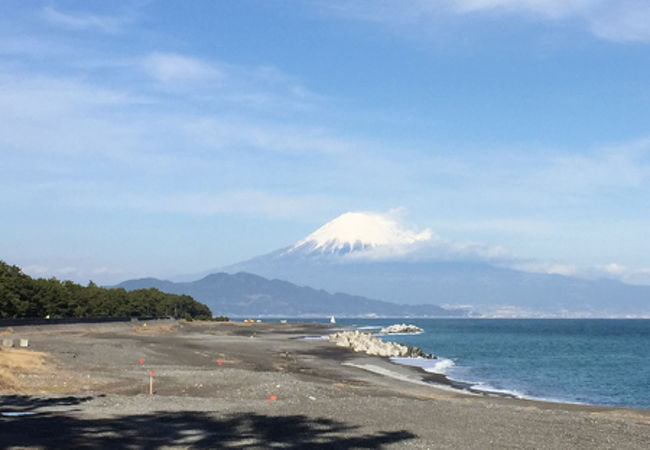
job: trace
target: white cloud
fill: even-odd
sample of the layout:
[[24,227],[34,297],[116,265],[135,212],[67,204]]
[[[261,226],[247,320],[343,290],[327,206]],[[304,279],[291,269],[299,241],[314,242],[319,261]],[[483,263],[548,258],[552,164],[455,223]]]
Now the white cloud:
[[35,56],[40,57],[63,53],[65,51],[66,55],[71,55],[70,49],[52,40],[48,40],[31,36],[15,36],[8,34],[4,34],[0,36],[0,55],[21,56]]
[[183,94],[186,100],[210,106],[221,105],[248,111],[254,113],[273,110],[273,116],[280,116],[299,111],[309,111],[322,104],[324,99],[301,84],[299,80],[272,66],[265,65],[257,66],[247,66],[218,61],[208,60],[173,52],[154,52],[142,57],[137,67],[154,80],[159,92]]
[[[150,212],[168,212],[196,216],[231,213],[265,217],[304,218],[342,207],[381,208],[384,201],[414,203],[422,198],[423,210],[436,204],[449,209],[440,213],[441,219],[457,203],[485,202],[485,208],[471,217],[497,217],[468,223],[458,219],[457,231],[473,232],[475,241],[512,242],[490,238],[486,230],[496,235],[558,235],[562,225],[544,211],[536,212],[540,205],[564,206],[567,196],[577,193],[583,196],[578,207],[599,203],[598,193],[603,187],[619,194],[625,190],[646,191],[650,174],[650,138],[594,151],[579,149],[569,156],[556,152],[550,157],[547,149],[521,153],[516,157],[495,151],[434,157],[435,149],[425,154],[368,138],[356,140],[336,134],[333,129],[315,126],[313,118],[296,114],[300,105],[315,105],[320,100],[293,77],[269,66],[245,67],[173,53],[153,53],[122,67],[142,75],[143,69],[161,83],[172,85],[186,82],[196,87],[198,96],[217,94],[201,104],[188,96],[167,96],[144,85],[136,96],[119,84],[109,85],[84,78],[44,76],[25,70],[0,72],[0,142],[3,148],[1,185],[6,203],[25,194],[54,205],[83,206],[82,211],[100,208]],[[460,257],[507,261],[509,253],[497,246],[438,238],[433,248],[421,248],[418,257],[431,250],[440,258]],[[609,275],[628,281],[650,278],[645,271],[629,269],[616,275],[610,266]],[[569,264],[554,264],[544,269],[549,273],[583,273]],[[151,191],[174,183],[175,193]],[[9,164],[13,164],[29,176],[17,176]],[[138,172],[137,180],[127,172],[135,167]],[[286,180],[286,186],[278,187],[278,179]],[[192,114],[182,107],[192,103]],[[9,46],[21,50],[17,41]],[[272,171],[283,164],[282,173]],[[78,186],[65,186],[74,179]],[[601,229],[600,236],[613,236]],[[327,192],[318,197],[309,192]],[[249,114],[254,102],[256,114]],[[443,193],[433,200],[436,190]]]
[[185,122],[183,127],[188,137],[200,145],[215,149],[238,149],[245,148],[284,153],[305,154],[311,153],[342,154],[347,151],[354,151],[354,145],[348,141],[331,136],[327,131],[316,128],[304,127],[258,121],[245,120],[226,117],[214,117],[206,116]]
[[122,106],[148,101],[141,97],[133,96],[123,90],[110,89],[90,84],[74,78],[59,78],[22,73],[18,74],[9,74],[0,70],[0,108],[8,114],[18,117],[26,118],[38,116],[53,118],[67,112],[94,107]]
[[533,273],[553,274],[592,280],[606,278],[617,280],[625,283],[639,285],[650,285],[650,268],[633,268],[617,263],[612,263],[601,265],[586,265],[582,266],[574,264],[565,264],[537,261],[514,261],[507,266],[515,269]]
[[41,16],[50,24],[73,30],[97,30],[108,33],[113,33],[121,31],[130,20],[120,17],[96,15],[82,12],[62,12],[50,6],[45,6],[41,12]]
[[525,261],[519,260],[511,262],[508,266],[513,269],[527,272],[559,275],[568,276],[575,276],[580,274],[581,270],[577,265],[571,264],[563,264],[550,262],[534,261]]
[[650,139],[646,138],[618,146],[601,148],[590,152],[576,155],[552,157],[545,168],[541,168],[536,177],[538,182],[542,182],[546,185],[569,192],[576,192],[595,189],[603,187],[638,187],[650,177],[650,165],[647,158],[650,153]]
[[[267,97],[267,107],[255,109],[255,119],[249,118],[249,102],[240,102],[241,98],[257,95],[247,85],[223,83],[222,89],[230,98],[217,98],[210,101],[204,113],[184,112],[182,106],[183,96],[170,98],[144,89],[136,95],[117,86],[109,88],[80,79],[40,75],[20,70],[13,73],[0,69],[0,142],[9,150],[66,155],[79,154],[100,154],[132,164],[138,162],[138,153],[159,161],[171,152],[179,158],[189,159],[193,153],[218,150],[242,149],[292,153],[338,153],[352,149],[344,140],[335,138],[326,130],[315,127],[285,124],[284,114],[294,114],[294,104],[283,99],[282,90],[295,85],[288,81],[276,94],[274,86],[259,86],[259,93]],[[210,78],[228,78],[214,65],[180,55],[153,54],[144,60],[151,63],[152,74],[165,81]],[[278,81],[289,79],[280,72],[266,67],[261,71],[225,65],[234,73],[247,71],[249,79],[257,77]],[[225,105],[231,110],[217,115],[209,114],[210,109],[226,109]],[[207,91],[202,83],[197,83],[200,92]],[[300,102],[308,102],[302,92]],[[115,121],[116,112],[121,119]],[[151,159],[142,164],[152,164]]]
[[445,0],[449,7],[459,12],[465,13],[479,11],[512,12],[520,12],[536,14],[540,15],[544,17],[556,19],[568,17],[574,15],[581,15],[586,14],[596,6],[604,2],[601,0]]
[[[592,280],[602,278],[608,278],[631,284],[650,285],[650,268],[633,268],[617,263],[613,263],[598,265],[583,265],[561,262],[554,262],[539,260],[527,260],[514,255],[510,250],[500,246],[477,241],[467,241],[443,237],[426,228],[427,239],[415,242],[381,245],[346,254],[345,258],[357,260],[388,261],[396,260],[417,261],[466,261],[483,262],[526,272],[559,275]],[[394,222],[396,230],[411,230],[394,214],[372,213],[389,219]]]
[[172,83],[182,81],[195,81],[218,80],[223,79],[223,74],[213,65],[199,59],[175,53],[164,53],[154,52],[145,57],[142,63],[143,69],[151,76],[158,81],[164,83]]
[[501,217],[497,218],[488,218],[481,220],[469,220],[460,222],[456,221],[449,221],[442,218],[435,223],[442,225],[446,228],[452,228],[456,231],[469,233],[482,232],[513,233],[537,236],[557,232],[557,225],[545,220],[537,220],[526,218],[516,218]]
[[588,20],[589,25],[594,34],[602,38],[610,40],[623,42],[627,41],[650,42],[650,3],[644,0],[638,1],[629,1],[621,0],[598,14],[591,15]]
[[[251,178],[267,176],[266,152],[279,152],[304,156],[308,162],[314,154],[337,153],[348,148],[345,141],[334,138],[326,131],[304,126],[290,126],[281,121],[263,118],[247,119],[245,114],[221,115],[187,113],[176,109],[162,97],[137,97],[117,88],[109,89],[77,79],[49,77],[27,73],[8,74],[0,72],[0,145],[3,149],[0,183],[4,202],[13,196],[37,200],[48,197],[48,203],[82,210],[132,210],[140,212],[167,212],[189,215],[243,214],[266,217],[307,217],[315,211],[330,207],[332,202],[324,195],[294,194],[280,186],[267,186],[262,181],[260,188],[248,188]],[[174,176],[174,192],[151,193],[157,188],[165,189],[170,176]],[[191,186],[195,180],[203,180],[201,191]],[[246,157],[239,155],[242,149],[246,150]],[[279,78],[280,72],[274,72],[272,77]],[[129,175],[136,169],[137,177]],[[265,70],[269,78],[272,71]]]
[[[132,108],[150,104],[152,99],[132,95],[126,91],[106,88],[76,79],[48,77],[23,73],[8,75],[0,72],[0,141],[8,161],[12,155],[26,159],[30,156],[43,155],[62,158],[103,156],[132,163],[137,160],[135,152],[145,152],[153,147],[160,132],[154,130],[155,122],[145,126],[142,120],[124,120],[125,116],[133,119]],[[65,161],[70,170],[78,169],[84,159]],[[35,158],[33,162],[26,164],[24,168],[39,167],[41,159]],[[113,120],[117,111],[123,120]]]
[[[0,73],[0,136],[6,164],[22,155],[100,156],[128,167],[144,167],[147,173],[158,170],[173,174],[183,170],[201,174],[211,165],[220,169],[236,165],[242,171],[261,174],[259,155],[281,154],[297,165],[292,180],[303,179],[302,167],[312,174],[334,174],[330,180],[309,180],[311,186],[317,181],[324,186],[346,186],[342,190],[349,189],[388,192],[396,186],[420,189],[413,181],[421,178],[450,180],[450,189],[443,183],[429,183],[421,196],[429,196],[437,189],[451,201],[466,201],[476,194],[476,186],[481,186],[481,198],[498,199],[497,205],[512,205],[516,209],[522,205],[566,205],[572,195],[580,195],[583,202],[599,194],[601,189],[644,189],[650,178],[650,139],[641,139],[630,143],[563,156],[558,152],[538,151],[516,156],[490,151],[485,157],[410,155],[408,151],[366,139],[359,140],[336,136],[330,129],[289,123],[270,116],[258,115],[254,119],[239,111],[217,115],[207,112],[200,114],[177,110],[163,97],[135,95],[118,89],[109,89],[79,80],[39,76],[26,73],[11,75]],[[545,235],[557,233],[557,224],[550,218],[541,222],[521,213],[515,218],[496,213],[493,219],[458,221],[458,231]],[[62,173],[75,174],[86,161],[59,159]],[[57,168],[51,162],[35,158],[25,167],[36,168],[45,164]],[[272,71],[274,78],[283,78]]]
[[[439,174],[454,181],[454,188],[447,195],[468,197],[464,189],[470,190],[473,194],[489,200],[495,199],[497,204],[503,206],[508,204],[520,206],[555,207],[602,201],[601,194],[627,191],[638,193],[647,188],[650,182],[650,138],[643,138],[613,146],[603,146],[595,148],[575,148],[570,151],[561,151],[550,148],[546,149],[532,148],[514,152],[494,150],[468,158],[447,157],[459,167],[454,173],[442,173],[437,170],[438,163],[428,165],[426,161],[420,161],[411,169],[418,172]],[[483,230],[508,231],[526,230],[531,234],[535,233],[544,234],[549,231],[556,232],[558,227],[549,219],[540,220],[529,217],[510,217],[501,215],[491,220],[487,219],[459,224],[460,229],[471,231]],[[476,192],[476,186],[480,186],[480,192]]]
[[120,268],[116,269],[103,266],[94,268],[90,267],[86,267],[82,268],[74,266],[49,266],[29,264],[20,268],[26,274],[34,278],[49,278],[53,277],[59,280],[71,280],[77,283],[85,284],[92,280],[99,280],[100,284],[111,284],[123,279],[125,275],[125,271]]
[[546,268],[545,272],[549,274],[554,274],[568,276],[574,276],[578,274],[578,267],[574,265],[570,264],[549,264]]
[[602,270],[606,273],[613,275],[619,276],[625,273],[627,269],[623,266],[615,263],[611,263],[604,266],[602,266]]
[[437,235],[429,228],[418,230],[406,224],[403,218],[406,209],[400,207],[384,213],[368,211],[345,213],[297,243],[296,247],[305,244],[313,244],[317,248],[330,248],[334,245],[341,249],[346,243],[353,246],[356,241],[361,241],[372,246],[345,254],[345,258],[357,260],[398,260],[421,261],[444,260],[499,261],[510,258],[509,252],[504,248],[479,242],[445,239]]
[[632,268],[616,263],[610,263],[602,266],[596,266],[589,271],[592,277],[596,277],[600,276],[617,279],[626,283],[642,285],[650,285],[650,268]]
[[[116,192],[109,198],[103,199],[101,208],[120,210],[131,210],[140,212],[167,213],[195,216],[207,216],[232,213],[271,218],[290,218],[307,217],[321,208],[331,206],[332,200],[323,195],[295,194],[286,194],[260,189],[231,189],[218,192],[213,190],[200,192],[188,190],[174,193],[140,193]],[[72,206],[88,208],[96,207],[97,199],[92,193],[86,194],[81,194],[70,200]]]
[[546,21],[570,23],[574,21],[599,38],[622,42],[629,41],[650,42],[650,3],[644,0],[452,0],[416,0],[408,3],[398,0],[384,0],[380,2],[365,0],[352,0],[344,2],[321,2],[322,8],[346,18],[369,21],[410,29],[414,23],[426,24],[451,15],[471,15],[486,14],[492,16],[508,16],[519,15]]
[[34,264],[28,265],[21,267],[22,272],[33,277],[40,278],[52,276],[53,271],[48,267],[43,265]]
[[157,206],[161,209],[176,212],[198,215],[211,215],[225,213],[237,213],[250,214],[255,216],[276,217],[301,217],[313,210],[316,205],[321,205],[326,201],[323,197],[307,195],[290,195],[274,193],[262,190],[244,189],[211,194],[202,192],[197,194],[191,192],[175,195],[161,197],[157,199]]

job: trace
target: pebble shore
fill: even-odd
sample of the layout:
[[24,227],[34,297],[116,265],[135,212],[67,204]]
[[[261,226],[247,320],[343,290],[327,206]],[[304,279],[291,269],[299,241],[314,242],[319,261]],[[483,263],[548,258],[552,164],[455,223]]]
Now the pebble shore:
[[[435,383],[441,380],[416,368],[392,364],[387,358],[354,352],[324,340],[304,340],[299,337],[330,334],[327,325],[294,323],[186,323],[171,321],[164,323],[136,324],[111,324],[14,327],[16,333],[30,338],[30,349],[48,354],[46,368],[43,372],[17,374],[22,386],[0,393],[0,432],[3,448],[18,447],[58,448],[62,447],[269,448],[483,448],[592,449],[596,448],[650,449],[650,411],[559,404],[467,394]],[[147,395],[150,370],[154,370],[153,395]]]

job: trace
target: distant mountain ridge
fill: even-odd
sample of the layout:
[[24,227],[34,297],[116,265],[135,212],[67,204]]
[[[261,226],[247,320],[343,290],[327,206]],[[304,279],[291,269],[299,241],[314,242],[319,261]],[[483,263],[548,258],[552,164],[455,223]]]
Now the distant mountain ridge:
[[332,294],[322,290],[298,286],[289,282],[275,279],[270,280],[254,274],[240,272],[235,274],[215,273],[193,282],[174,282],[152,278],[146,278],[125,281],[113,287],[131,290],[146,288],[156,288],[164,292],[189,295],[209,306],[215,315],[266,317],[270,316],[299,317],[326,317],[332,315],[340,317],[458,317],[467,315],[465,310],[447,310],[432,304],[422,305],[403,305],[340,293]]
[[451,308],[468,308],[479,314],[496,317],[650,317],[650,286],[629,285],[612,279],[589,280],[560,275],[528,272],[500,266],[493,263],[489,255],[499,249],[482,246],[460,245],[437,238],[428,229],[421,232],[406,230],[389,216],[372,213],[346,213],[323,226],[294,245],[220,269],[229,273],[244,271],[265,277],[282,279],[297,284],[397,303],[436,304]]
[[650,287],[629,285],[610,279],[586,280],[563,276],[524,272],[492,266],[484,263],[460,262],[429,262],[425,263],[403,262],[359,262],[352,264],[334,264],[305,258],[291,261],[284,258],[273,259],[269,254],[269,259],[261,258],[233,266],[225,270],[246,270],[268,277],[284,278],[292,282],[338,291],[343,290],[354,295],[364,295],[386,301],[436,304],[451,308],[467,308],[476,313],[490,316],[507,317],[535,316],[572,317],[638,316],[650,317]]

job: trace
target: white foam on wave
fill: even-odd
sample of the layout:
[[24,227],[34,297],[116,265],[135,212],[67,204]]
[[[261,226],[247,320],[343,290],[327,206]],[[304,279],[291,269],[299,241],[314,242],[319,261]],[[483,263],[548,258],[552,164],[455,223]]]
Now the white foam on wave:
[[520,392],[515,390],[503,389],[498,388],[494,387],[489,384],[481,382],[471,384],[471,389],[482,392],[487,394],[504,395],[522,399],[526,398],[531,399],[531,398]]
[[327,335],[323,335],[319,336],[305,336],[298,339],[300,340],[325,340],[329,339],[329,336]]
[[520,391],[512,389],[497,388],[488,383],[482,382],[467,382],[470,386],[471,390],[484,393],[489,395],[490,394],[501,396],[507,396],[522,399],[544,402],[569,404],[584,405],[588,404],[588,403],[562,398],[536,396],[523,393]]
[[[557,403],[580,404],[588,404],[586,403],[558,398],[541,397],[529,395],[513,389],[509,389],[497,388],[488,383],[484,382],[468,381],[449,377],[450,380],[466,386],[465,388],[467,393],[480,393],[490,395],[503,396],[536,401]],[[446,375],[456,366],[453,360],[446,358],[430,359],[419,357],[415,358],[411,357],[391,357],[390,360],[395,363],[405,365],[419,367],[427,372]]]
[[[372,364],[361,364],[349,362],[345,362],[341,365],[354,367],[381,375],[400,380],[416,384],[427,386],[431,386],[433,384],[421,380],[415,377],[409,376]],[[442,384],[435,384],[435,387],[439,389],[451,391],[455,391],[455,388]]]
[[398,364],[413,366],[421,368],[428,372],[445,375],[449,370],[455,366],[455,362],[450,359],[438,357],[437,359],[431,359],[419,357],[414,358],[412,357],[391,357],[390,360]]
[[423,334],[423,332],[411,332],[407,333],[375,333],[375,336],[407,336]]

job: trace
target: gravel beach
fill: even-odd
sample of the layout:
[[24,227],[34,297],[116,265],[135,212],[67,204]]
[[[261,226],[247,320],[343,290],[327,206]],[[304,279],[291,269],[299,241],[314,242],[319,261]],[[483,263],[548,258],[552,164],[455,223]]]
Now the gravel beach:
[[[42,367],[14,367],[11,382],[0,383],[0,448],[122,448],[425,448],[650,449],[650,411],[539,402],[464,393],[444,384],[445,378],[433,376],[413,367],[396,365],[384,358],[358,354],[323,340],[299,338],[329,334],[328,325],[309,323],[234,323],[157,321],[92,324],[22,326],[4,331],[4,338],[29,338],[29,351],[44,353]],[[9,360],[11,350],[0,350],[0,359]],[[149,395],[150,373],[153,369],[153,395]]]

